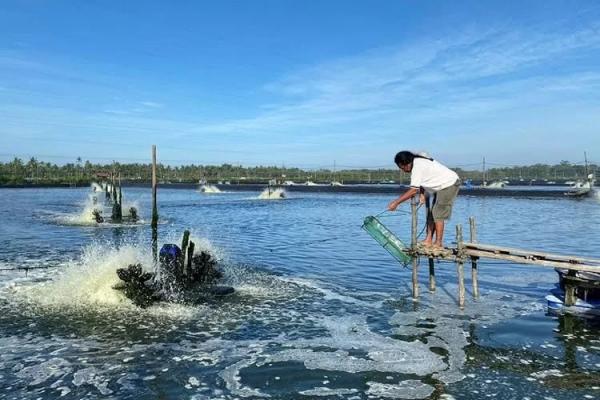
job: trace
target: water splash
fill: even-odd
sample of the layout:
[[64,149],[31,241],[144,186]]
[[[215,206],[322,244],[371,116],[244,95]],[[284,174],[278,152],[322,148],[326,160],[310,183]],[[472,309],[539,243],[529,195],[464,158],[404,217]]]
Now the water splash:
[[129,245],[117,249],[103,245],[92,245],[85,248],[80,259],[67,264],[62,272],[53,280],[37,283],[15,288],[17,295],[28,301],[42,306],[63,307],[75,307],[95,305],[131,305],[130,301],[118,291],[111,288],[120,281],[115,270],[133,263],[140,263],[148,266],[153,264],[150,254],[140,247]]
[[284,189],[278,188],[276,189],[268,187],[262,191],[258,197],[258,199],[267,200],[279,200],[287,198],[287,193]]
[[[146,223],[140,218],[139,205],[136,201],[123,203],[123,216],[125,220],[131,218],[131,209],[135,208],[138,218],[136,222],[131,221],[126,223],[115,224],[109,223],[112,213],[112,207],[105,205],[104,200],[104,194],[101,192],[89,194],[83,205],[83,209],[73,214],[64,214],[54,215],[54,221],[60,225],[79,226],[135,226]],[[99,212],[106,222],[102,223],[98,223],[94,215],[94,211]]]
[[207,194],[213,194],[222,193],[222,191],[217,187],[213,185],[205,184],[206,185],[201,185],[199,189],[198,190],[199,192]]

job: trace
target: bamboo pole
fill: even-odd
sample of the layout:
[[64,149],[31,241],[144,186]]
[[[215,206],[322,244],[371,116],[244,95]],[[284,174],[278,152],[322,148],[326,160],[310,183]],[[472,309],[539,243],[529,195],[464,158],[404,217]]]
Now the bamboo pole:
[[493,252],[480,250],[476,250],[472,248],[467,248],[463,250],[465,255],[470,256],[476,256],[480,258],[485,258],[502,260],[519,264],[523,264],[536,265],[551,268],[562,268],[570,270],[579,271],[600,272],[600,266],[596,265],[582,265],[574,264],[562,261],[553,261],[541,260],[525,257],[527,256],[517,256],[509,254],[497,254]]
[[118,201],[114,204],[116,204],[116,222],[122,222],[122,199],[121,178],[121,174],[119,171],[118,176],[118,181],[117,179],[118,185]]
[[157,180],[156,149],[156,145],[153,145],[152,148],[152,219],[151,223],[152,231],[152,247],[153,257],[155,262],[157,261],[158,253],[157,244],[158,246],[158,233],[157,229],[158,221],[157,198]]
[[411,212],[412,216],[411,231],[411,244],[413,253],[412,268],[412,291],[413,299],[417,300],[419,296],[418,277],[418,271],[419,261],[417,245],[417,231],[418,227],[417,204],[417,196],[413,196],[411,199]]
[[[478,275],[477,257],[471,256],[472,273],[472,277],[473,295],[475,298],[479,298]],[[474,244],[477,240],[476,226],[474,217],[469,217],[470,229],[470,242]]]
[[585,258],[571,255],[564,255],[549,253],[533,250],[527,250],[509,247],[485,244],[464,242],[463,245],[467,252],[471,250],[471,249],[476,250],[488,251],[500,255],[504,254],[516,256],[523,256],[533,260],[539,260],[561,262],[569,263],[574,265],[581,264],[591,264],[600,267],[600,259]]
[[462,225],[456,225],[456,237],[458,254],[457,259],[458,288],[458,302],[460,308],[464,308],[465,302],[465,290],[464,279],[463,256],[462,257],[463,246]]
[[[429,267],[429,292],[435,292],[436,288],[435,269],[434,258],[430,256],[428,259]],[[429,224],[433,223],[433,219],[430,201],[430,196],[426,196],[426,219],[427,229],[429,229]]]
[[114,167],[113,170],[110,174],[111,176],[111,191],[110,189],[111,195],[111,201],[115,202],[114,201],[114,194],[115,182],[114,171]]

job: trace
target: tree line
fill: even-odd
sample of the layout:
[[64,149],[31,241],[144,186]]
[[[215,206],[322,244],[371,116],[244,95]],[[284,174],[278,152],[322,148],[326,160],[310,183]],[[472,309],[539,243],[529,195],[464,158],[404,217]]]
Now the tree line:
[[[161,181],[167,183],[196,183],[201,179],[214,183],[222,182],[239,183],[266,183],[274,179],[281,183],[285,181],[325,183],[336,181],[347,183],[408,183],[409,175],[394,169],[343,169],[338,171],[328,168],[322,168],[310,170],[272,166],[261,166],[247,167],[229,164],[215,165],[187,165],[175,166],[158,164],[158,176]],[[25,162],[18,157],[9,162],[0,162],[0,185],[6,186],[15,185],[86,185],[111,173],[119,172],[123,181],[145,183],[151,181],[151,165],[140,163],[119,163],[99,164],[77,158],[75,162],[59,165],[37,160],[34,156]],[[585,178],[586,166],[562,160],[558,165],[538,164],[526,166],[496,166],[485,171],[485,176],[488,181],[497,180],[522,181],[540,180],[561,182]],[[470,170],[458,168],[453,168],[463,180],[470,179],[476,182],[483,180],[484,174],[481,169]],[[598,169],[597,165],[589,164],[587,170],[591,173]]]

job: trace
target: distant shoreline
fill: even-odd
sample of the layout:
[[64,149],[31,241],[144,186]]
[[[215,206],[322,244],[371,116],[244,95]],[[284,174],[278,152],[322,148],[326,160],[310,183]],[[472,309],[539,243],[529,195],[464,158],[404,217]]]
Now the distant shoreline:
[[[494,189],[474,187],[469,189],[462,187],[458,195],[465,196],[507,197],[565,198],[564,193],[569,187],[563,185],[539,185],[531,186],[514,187],[508,186],[502,189]],[[408,186],[398,184],[350,184],[339,186],[333,186],[325,184],[310,185],[299,184],[287,186],[278,186],[289,192],[321,193],[398,194]],[[223,192],[261,191],[269,186],[265,183],[238,183],[233,184],[213,184]],[[89,185],[73,185],[61,183],[62,184],[44,184],[10,185],[0,186],[0,189],[33,189],[54,188],[77,189],[89,187]],[[161,183],[158,188],[183,189],[189,190],[198,188],[198,183]],[[123,182],[123,187],[151,188],[150,183],[143,182]],[[543,186],[547,188],[536,188]]]

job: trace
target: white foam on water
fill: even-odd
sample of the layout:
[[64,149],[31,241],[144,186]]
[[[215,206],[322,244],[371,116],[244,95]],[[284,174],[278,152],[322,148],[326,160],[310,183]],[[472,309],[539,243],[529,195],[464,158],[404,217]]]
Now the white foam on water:
[[227,367],[218,374],[225,382],[228,389],[235,395],[243,397],[262,397],[267,398],[271,396],[256,389],[241,385],[241,380],[239,373],[241,369],[249,367],[255,363],[256,359],[251,357],[250,359],[243,360]]
[[[227,366],[219,375],[225,381],[227,389],[235,395],[244,397],[251,396],[266,397],[268,394],[242,384],[240,374],[243,369],[259,367],[275,363],[300,362],[309,370],[320,370],[351,373],[369,372],[373,371],[424,376],[447,369],[447,365],[440,356],[430,351],[427,345],[419,341],[408,342],[387,337],[370,331],[364,316],[327,318],[321,319],[322,324],[328,331],[328,335],[307,339],[291,340],[285,337],[259,342],[241,342],[213,341],[212,345],[224,346],[227,350],[214,350],[212,357],[226,362],[232,358],[242,359]],[[399,391],[404,395],[410,392],[401,381],[398,385],[385,385],[386,393],[393,394]],[[430,390],[425,390],[426,385],[422,386],[415,385],[411,382],[410,386],[420,387],[424,398],[430,394]],[[354,355],[349,352],[363,352],[365,356]]]
[[[58,392],[62,396],[69,394],[75,387],[91,385],[101,394],[105,396],[113,393],[108,387],[110,379],[103,376],[111,371],[118,373],[121,368],[120,365],[100,364],[96,367],[90,367],[78,368],[75,363],[85,364],[89,361],[87,355],[91,348],[107,350],[106,346],[110,347],[110,343],[96,341],[90,338],[82,339],[53,336],[49,339],[43,336],[35,336],[32,332],[24,335],[0,337],[0,347],[5,350],[0,355],[0,368],[5,372],[9,372],[7,379],[13,378],[8,382],[16,388],[28,387],[27,392],[32,393],[52,389]],[[64,358],[48,356],[63,351],[68,354],[69,362]],[[22,394],[14,398],[29,398]]]
[[[252,343],[260,348],[251,348],[249,343],[219,341],[219,345],[236,351],[214,351],[211,358],[215,364],[223,363],[230,364],[221,376],[234,395],[266,396],[260,389],[245,386],[242,382],[241,371],[245,369],[251,370],[274,363],[301,362],[306,369],[353,373],[378,372],[415,375],[432,378],[447,384],[457,382],[465,378],[461,371],[466,363],[464,348],[468,345],[468,335],[466,327],[470,316],[490,324],[528,312],[543,310],[542,304],[522,295],[506,296],[502,293],[484,292],[479,302],[469,302],[465,311],[459,310],[451,293],[458,291],[455,284],[441,286],[431,301],[423,301],[420,311],[396,313],[389,322],[397,327],[394,331],[399,335],[416,335],[425,339],[409,341],[396,339],[371,331],[364,316],[353,316],[336,318],[326,317],[305,316],[305,322],[311,321],[325,329],[328,333],[314,338],[291,340],[287,337]],[[388,381],[384,383],[372,382],[369,395],[392,398],[423,398],[429,396],[434,390],[432,386],[416,380],[402,381],[393,384]],[[335,289],[323,289],[318,283],[307,280],[291,278],[281,278],[301,289],[325,294],[324,302],[341,301],[363,305],[350,295],[330,295]],[[441,348],[446,351],[442,356],[433,348]],[[447,310],[453,310],[457,315],[451,315]],[[231,358],[239,360],[231,365]]]
[[72,383],[78,387],[84,385],[89,385],[93,386],[103,395],[108,395],[114,392],[108,388],[109,380],[105,379],[97,368],[93,367],[90,367],[79,370],[73,374],[73,378]]
[[303,278],[293,277],[282,277],[281,280],[300,285],[320,292],[326,301],[338,300],[338,301],[350,304],[358,305],[370,308],[379,308],[383,305],[383,301],[374,302],[362,300],[355,297],[339,293],[338,291],[333,289],[324,287],[322,282]]
[[565,375],[559,370],[555,369],[549,369],[551,370],[547,370],[535,372],[530,374],[531,377],[538,379],[543,379],[549,377],[547,376],[552,376],[561,377]]
[[61,358],[52,358],[49,360],[44,362],[19,369],[15,374],[15,376],[26,381],[28,386],[35,386],[45,382],[49,379],[63,376],[68,374],[73,370],[71,363]]
[[375,382],[367,382],[369,388],[366,392],[367,395],[374,396],[378,396],[378,398],[407,399],[421,399],[430,396],[434,391],[434,387],[416,380],[405,380],[407,381],[402,381],[397,384],[390,384]]
[[[258,343],[261,349],[251,349],[249,344],[241,342],[220,343],[221,346],[236,348],[236,356],[229,350],[226,358],[222,358],[225,353],[213,352],[213,363],[226,362],[232,358],[241,357],[239,361],[227,367],[227,373],[221,376],[234,395],[266,395],[258,389],[244,386],[241,382],[241,369],[258,367],[273,363],[300,362],[308,369],[357,373],[373,371],[428,376],[447,384],[463,380],[464,376],[461,371],[467,361],[464,349],[468,344],[468,334],[464,325],[469,322],[469,317],[477,318],[488,323],[493,323],[522,314],[542,310],[543,305],[526,296],[514,295],[508,297],[501,293],[489,292],[483,293],[481,301],[469,303],[467,310],[461,311],[456,307],[455,300],[450,293],[456,292],[456,285],[448,284],[438,292],[439,296],[433,304],[424,304],[422,310],[415,312],[399,312],[391,318],[390,323],[398,326],[396,333],[400,335],[412,334],[425,335],[426,342],[397,340],[371,331],[364,317],[355,317],[334,318],[328,317],[309,319],[318,321],[319,325],[327,329],[329,335],[308,339],[290,340],[286,337]],[[433,390],[431,386],[419,381],[401,381],[397,384],[374,382],[368,394],[392,398],[421,398],[429,396]],[[294,279],[285,279],[308,288],[318,287],[318,284]],[[431,348],[442,348],[447,352],[441,357]],[[338,300],[337,296],[326,296],[326,301]],[[457,316],[448,315],[448,310],[455,310]],[[367,356],[355,356],[357,350]],[[346,302],[352,302],[349,295]]]
[[336,388],[319,387],[315,387],[315,388],[308,390],[299,391],[299,394],[306,396],[313,396],[320,397],[335,396],[342,397],[340,396],[355,394],[360,392],[356,389]]
[[287,192],[283,189],[279,188],[275,189],[271,188],[266,188],[261,192],[257,198],[263,200],[279,200],[287,198]]

